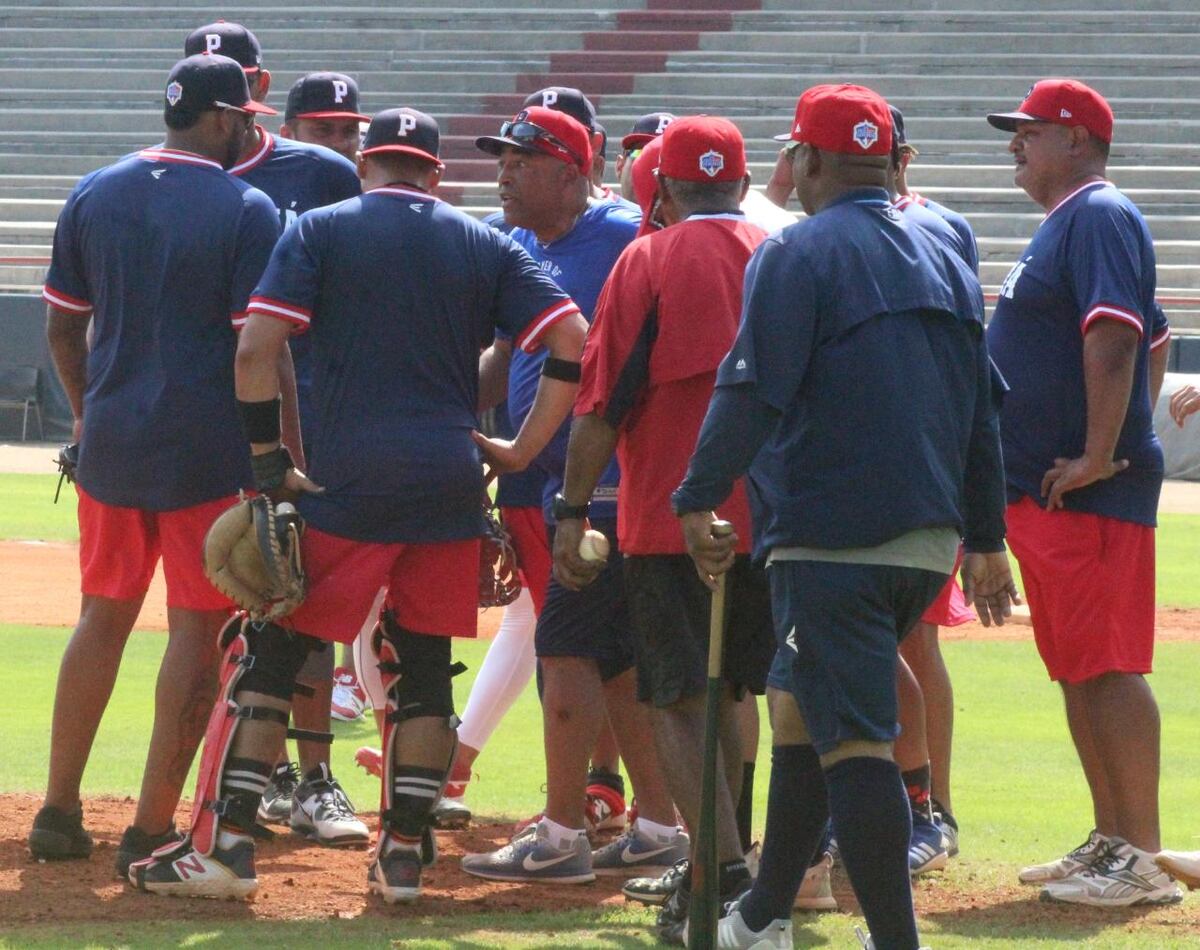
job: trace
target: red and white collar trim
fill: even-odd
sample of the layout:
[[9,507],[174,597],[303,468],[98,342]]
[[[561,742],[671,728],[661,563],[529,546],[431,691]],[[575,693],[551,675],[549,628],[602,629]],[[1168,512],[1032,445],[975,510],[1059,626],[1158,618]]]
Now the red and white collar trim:
[[256,124],[255,129],[260,133],[261,145],[259,149],[252,157],[230,169],[230,173],[237,176],[242,175],[263,163],[269,156],[274,148],[274,139],[270,132]]
[[138,153],[138,157],[144,160],[154,162],[166,162],[204,166],[208,166],[222,171],[222,166],[217,162],[194,153],[180,150],[161,147],[143,149]]
[[422,199],[437,202],[443,200],[429,193],[416,188],[411,188],[400,185],[387,185],[371,189],[363,194],[384,194],[408,198]]
[[899,210],[903,210],[913,203],[914,200],[911,195],[898,194],[892,203],[895,208]]
[[1079,187],[1064,197],[1048,212],[1043,220],[1044,221],[1079,194],[1087,190],[1100,187],[1115,187],[1112,182],[1104,179],[1089,182]]

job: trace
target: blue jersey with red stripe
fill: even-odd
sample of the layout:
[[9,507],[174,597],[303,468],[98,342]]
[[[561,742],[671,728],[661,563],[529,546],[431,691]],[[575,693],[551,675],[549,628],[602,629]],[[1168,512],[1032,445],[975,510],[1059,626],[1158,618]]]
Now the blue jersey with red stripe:
[[282,236],[248,310],[290,321],[312,335],[316,432],[310,476],[327,491],[302,498],[299,510],[315,528],[347,538],[375,542],[432,542],[464,539],[481,534],[484,487],[480,455],[470,435],[477,424],[479,350],[499,332],[513,338],[517,350],[537,350],[548,327],[579,310],[518,244],[425,192],[389,186],[303,215]]
[[[570,232],[547,244],[542,244],[533,232],[523,228],[515,228],[510,234],[539,264],[543,272],[569,295],[589,322],[601,290],[620,254],[637,235],[641,215],[614,201],[591,201]],[[530,353],[514,352],[509,372],[508,406],[513,425],[519,428],[533,404],[546,354],[545,349]],[[548,521],[552,497],[562,489],[570,424],[569,418],[535,462],[547,475],[542,505]],[[592,517],[615,518],[619,471],[615,458],[605,469],[593,497]]]
[[941,204],[915,192],[909,192],[907,197],[944,220],[954,231],[958,236],[965,251],[968,264],[978,273],[979,262],[977,242],[972,227],[964,216]]
[[1148,379],[1149,350],[1156,327],[1156,261],[1151,235],[1136,205],[1109,183],[1097,180],[1071,193],[1049,213],[1002,284],[988,335],[991,354],[1010,387],[1001,412],[1001,432],[1010,500],[1028,495],[1041,504],[1041,480],[1059,457],[1081,457],[1086,441],[1087,411],[1083,356],[1084,336],[1096,320],[1116,320],[1136,330],[1140,339],[1129,407],[1116,445],[1115,458],[1129,460],[1130,466],[1113,477],[1067,493],[1063,504],[1070,509],[1154,526],[1164,467],[1162,449],[1153,428]]
[[233,375],[236,334],[232,323],[242,319],[250,293],[266,264],[280,229],[275,209],[267,195],[227,174],[217,163],[190,153],[155,147],[85,176],[73,190],[59,217],[44,298],[57,308],[94,319],[94,337],[88,361],[78,479],[88,494],[109,505],[160,511],[180,509],[225,496],[251,484],[246,443],[236,410]]

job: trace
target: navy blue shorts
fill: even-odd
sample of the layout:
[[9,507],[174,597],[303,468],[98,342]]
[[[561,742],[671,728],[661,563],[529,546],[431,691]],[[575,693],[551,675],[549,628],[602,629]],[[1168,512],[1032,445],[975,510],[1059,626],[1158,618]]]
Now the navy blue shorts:
[[768,570],[778,651],[768,682],[772,687],[790,690],[796,698],[817,753],[826,754],[847,740],[892,742],[899,732],[895,683],[898,645],[941,591],[949,575],[914,568],[810,561],[775,561]]
[[[635,662],[634,639],[626,601],[623,564],[624,558],[618,548],[615,520],[591,520],[591,527],[605,534],[611,544],[608,564],[595,581],[580,591],[572,591],[563,587],[551,576],[544,605],[538,618],[535,635],[535,652],[538,657],[581,657],[595,660],[602,680],[606,681],[632,668]],[[552,549],[554,528],[549,529]]]

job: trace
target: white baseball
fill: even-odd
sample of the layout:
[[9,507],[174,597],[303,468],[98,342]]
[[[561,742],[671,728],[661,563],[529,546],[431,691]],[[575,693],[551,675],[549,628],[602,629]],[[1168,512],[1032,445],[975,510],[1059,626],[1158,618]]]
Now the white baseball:
[[579,555],[582,560],[591,562],[606,561],[609,555],[610,545],[606,535],[596,530],[590,529],[585,531],[581,539],[579,549]]

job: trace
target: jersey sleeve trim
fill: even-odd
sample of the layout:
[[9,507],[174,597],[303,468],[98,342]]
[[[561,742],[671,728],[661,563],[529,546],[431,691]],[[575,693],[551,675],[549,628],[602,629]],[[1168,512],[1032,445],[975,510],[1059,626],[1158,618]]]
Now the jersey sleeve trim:
[[1114,319],[1128,324],[1134,327],[1141,337],[1143,330],[1143,322],[1141,317],[1137,312],[1107,304],[1098,304],[1085,314],[1081,325],[1082,332],[1086,334],[1092,323],[1098,319]]
[[514,342],[524,352],[531,353],[537,350],[546,331],[555,324],[570,315],[580,313],[579,309],[572,300],[566,300],[555,304],[534,318]]
[[93,308],[90,302],[69,295],[45,285],[42,291],[42,297],[49,303],[62,310],[74,313],[90,313]]
[[1171,339],[1171,330],[1170,326],[1165,326],[1159,333],[1152,337],[1150,345],[1151,350],[1157,349]]
[[292,304],[270,298],[258,296],[252,296],[246,311],[247,318],[250,314],[258,313],[293,323],[302,328],[307,329],[311,322],[312,311]]

